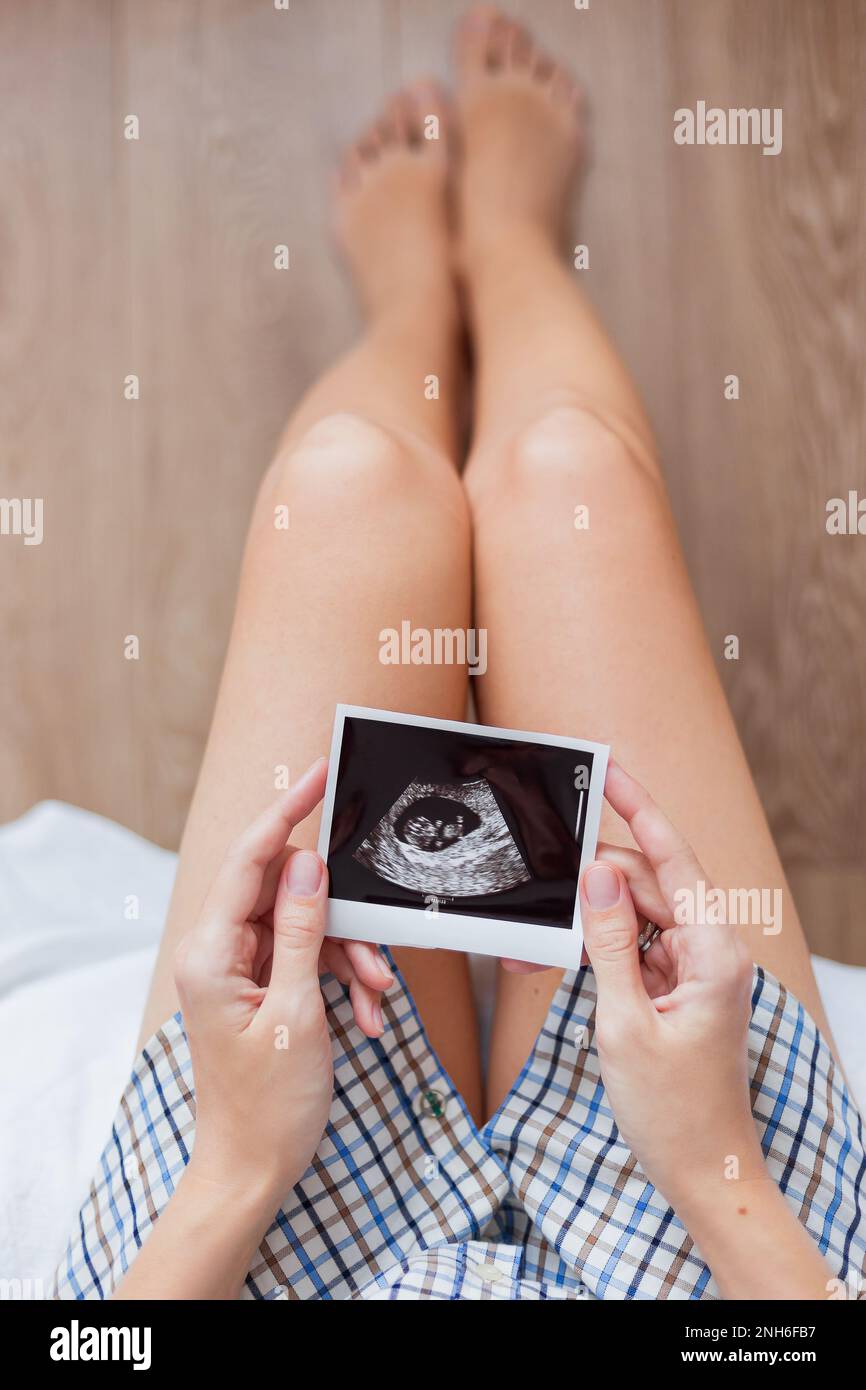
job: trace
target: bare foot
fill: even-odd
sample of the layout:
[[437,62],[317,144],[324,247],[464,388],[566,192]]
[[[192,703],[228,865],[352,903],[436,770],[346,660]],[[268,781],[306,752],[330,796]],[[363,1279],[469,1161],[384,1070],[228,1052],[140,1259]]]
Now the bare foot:
[[480,6],[459,23],[455,40],[455,56],[459,77],[458,100],[464,152],[460,181],[461,241],[465,250],[485,245],[501,231],[504,223],[523,222],[556,238],[561,234],[569,195],[577,171],[583,146],[583,103],[579,88],[567,72],[537,47],[528,31],[491,6]]
[[379,118],[346,153],[340,171],[337,193],[337,231],[368,311],[373,315],[383,312],[398,299],[402,301],[451,281],[451,244],[447,204],[449,113],[446,95],[437,82],[421,81],[396,93]]

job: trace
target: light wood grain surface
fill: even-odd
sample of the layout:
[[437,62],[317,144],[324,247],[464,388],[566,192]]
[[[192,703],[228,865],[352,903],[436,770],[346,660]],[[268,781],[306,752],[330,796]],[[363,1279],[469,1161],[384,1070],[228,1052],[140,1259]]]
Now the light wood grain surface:
[[[283,420],[305,386],[353,335],[356,311],[328,235],[328,181],[339,148],[400,81],[425,73],[448,76],[448,30],[464,6],[454,0],[293,0],[286,14],[266,0],[48,0],[36,6],[0,0],[0,497],[44,497],[45,539],[40,547],[0,535],[0,615],[3,667],[0,817],[11,818],[45,796],[68,800],[108,815],[167,845],[177,844],[199,762],[228,632],[244,530],[255,487]],[[866,9],[854,0],[598,0],[580,12],[567,0],[510,4],[584,78],[592,108],[592,167],[578,229],[592,256],[586,281],[643,389],[662,445],[670,491],[713,649],[815,950],[866,964],[866,536],[827,536],[825,501],[854,489],[866,498],[864,299],[866,120]],[[702,99],[720,107],[783,107],[783,154],[772,159],[755,148],[676,147],[672,112]],[[292,270],[273,271],[274,244],[291,246]],[[739,661],[722,659],[725,635],[740,636]],[[123,400],[124,377],[140,376],[141,399]],[[724,400],[723,377],[739,375],[741,399]],[[141,139],[123,139],[124,116],[139,116]],[[141,660],[124,660],[126,635],[140,638]]]

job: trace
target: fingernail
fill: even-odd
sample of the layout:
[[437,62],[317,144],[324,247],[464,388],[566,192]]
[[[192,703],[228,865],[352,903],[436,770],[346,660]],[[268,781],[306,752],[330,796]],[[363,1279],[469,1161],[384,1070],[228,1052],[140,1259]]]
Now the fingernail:
[[583,882],[584,893],[589,904],[593,909],[602,910],[610,908],[618,902],[620,895],[620,876],[608,865],[598,864],[592,866],[585,875]]
[[372,1009],[374,1024],[380,1034],[384,1031],[384,1024],[383,1017],[380,1005],[377,1002],[373,1004]]
[[382,956],[377,954],[376,962],[381,976],[389,985],[394,983],[395,977]]
[[286,882],[287,888],[294,896],[313,896],[318,891],[322,876],[322,863],[318,855],[311,851],[296,851],[291,856],[288,863]]

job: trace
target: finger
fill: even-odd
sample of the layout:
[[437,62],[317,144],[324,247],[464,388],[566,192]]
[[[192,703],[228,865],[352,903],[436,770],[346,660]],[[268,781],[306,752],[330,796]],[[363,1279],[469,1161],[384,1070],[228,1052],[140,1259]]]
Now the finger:
[[318,965],[327,923],[327,873],[324,863],[314,851],[297,850],[290,855],[277,888],[273,922],[273,954],[270,989],[274,996],[283,997],[301,984],[318,982]]
[[327,759],[320,758],[276,801],[263,812],[232,844],[226,854],[206,903],[206,910],[215,910],[233,922],[245,922],[257,906],[265,873],[270,863],[284,848],[295,825],[309,815],[323,796],[327,772]]
[[675,918],[661,891],[655,871],[644,853],[638,850],[611,844],[598,844],[596,859],[613,864],[622,870],[626,878],[637,911],[662,928],[669,928],[676,925]]
[[368,1037],[377,1038],[381,1036],[384,1030],[384,1021],[378,992],[371,989],[356,978],[350,983],[349,991],[355,1019],[359,1027]]
[[381,991],[391,986],[394,982],[395,977],[377,948],[373,944],[359,941],[345,940],[342,945],[346,955],[360,981],[376,991]]
[[[339,940],[325,938],[320,954],[319,967],[320,974],[328,972],[334,975],[341,983],[348,985],[359,976],[346,953],[345,946],[349,943]],[[381,991],[385,986],[376,971],[376,983],[372,985],[365,981],[370,988]],[[393,975],[389,976],[393,983]]]
[[512,974],[526,974],[537,973],[549,969],[549,966],[532,963],[509,958],[500,958],[500,963],[503,969]]
[[249,915],[251,919],[262,917],[270,913],[273,907],[278,883],[284,866],[292,850],[287,844],[277,853],[264,870],[258,895]]
[[341,984],[348,985],[355,977],[355,973],[345,954],[341,943],[326,938],[323,943],[319,963],[319,973],[331,973]]
[[605,796],[609,803],[628,825],[635,840],[656,873],[663,897],[671,911],[675,912],[677,891],[684,889],[694,892],[698,881],[706,881],[706,875],[689,844],[671,823],[642,786],[614,761],[609,761],[605,784]]
[[580,886],[582,919],[586,948],[596,977],[599,1001],[609,1007],[644,1010],[648,1008],[648,1001],[641,974],[638,946],[638,922],[625,877],[617,867],[596,861],[583,874]]
[[372,988],[360,981],[344,950],[344,943],[325,939],[320,957],[320,971],[325,968],[343,984],[348,986],[356,1024],[369,1036],[375,1037],[380,1036],[383,1028],[381,1009],[380,988]]
[[641,965],[645,989],[651,1000],[670,992],[676,986],[676,967],[665,947],[663,938],[658,938],[642,955]]
[[254,933],[257,944],[255,956],[249,976],[257,983],[266,987],[270,978],[270,972],[273,949],[273,934],[271,928],[263,924],[254,924],[251,929]]

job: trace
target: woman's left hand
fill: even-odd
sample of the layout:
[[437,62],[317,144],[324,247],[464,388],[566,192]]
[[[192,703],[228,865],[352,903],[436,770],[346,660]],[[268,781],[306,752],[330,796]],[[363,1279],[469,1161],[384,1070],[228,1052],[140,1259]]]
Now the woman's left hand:
[[323,795],[327,764],[322,758],[230,847],[193,931],[181,942],[176,959],[176,981],[191,1051],[196,1092],[196,1138],[191,1166],[199,1177],[230,1188],[250,1184],[277,1204],[307,1169],[325,1128],[332,1098],[332,1055],[319,974],[328,969],[349,986],[357,1023],[372,1037],[382,1032],[379,992],[394,978],[375,948],[365,943],[325,941],[327,913],[327,871],[317,853],[286,847],[294,826],[312,812]]

